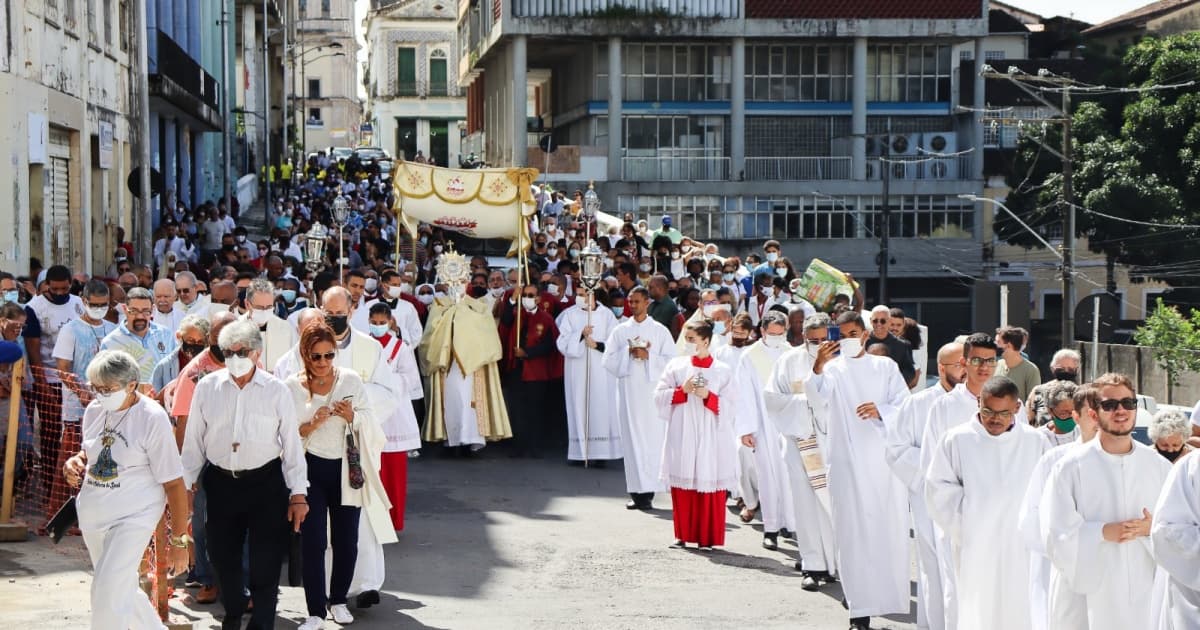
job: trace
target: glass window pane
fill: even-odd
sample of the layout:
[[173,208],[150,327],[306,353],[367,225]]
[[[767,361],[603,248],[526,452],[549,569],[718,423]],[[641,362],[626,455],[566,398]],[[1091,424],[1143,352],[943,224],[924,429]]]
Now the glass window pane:
[[661,75],[668,76],[674,74],[674,67],[673,60],[674,50],[673,46],[658,46],[658,71]]
[[[695,75],[701,75],[705,74],[705,48],[702,46],[689,46],[690,74]],[[749,49],[746,54],[749,55]]]
[[830,66],[829,47],[825,46],[818,46],[815,51],[816,63],[816,72],[818,75],[829,74],[830,70]]
[[644,52],[642,68],[644,74],[650,75],[658,73],[658,67],[657,46],[646,46]]
[[608,49],[607,44],[599,44],[596,49],[596,69],[598,74],[607,74],[608,70]]
[[785,73],[789,76],[798,76],[800,69],[800,53],[799,46],[788,46],[786,49],[786,62]]
[[768,100],[769,96],[768,83],[769,80],[765,77],[761,78],[756,78],[754,81],[754,100]]
[[687,75],[689,71],[688,56],[689,46],[675,46],[675,64],[673,70],[674,74],[679,75]]
[[784,73],[784,51],[782,47],[775,46],[770,48],[770,73],[773,75],[780,75]]
[[950,46],[944,45],[938,45],[938,75],[948,75],[951,71],[951,58],[952,50]]
[[754,71],[754,75],[759,76],[765,76],[769,74],[769,49],[765,46],[755,46]]
[[846,48],[842,46],[833,46],[830,51],[830,70],[833,75],[843,75],[847,74],[846,66],[847,62],[847,55]]
[[624,99],[628,101],[638,101],[643,100],[643,90],[642,81],[640,76],[626,76],[624,90]]
[[922,47],[918,45],[907,46],[907,73],[909,74],[916,75],[921,74],[921,57]]
[[823,102],[830,100],[830,80],[825,77],[820,77],[816,79],[816,89],[815,100]]
[[[693,77],[688,79],[690,94],[687,100],[693,100],[700,101],[707,100],[707,96],[705,92],[705,81],[703,77]],[[747,85],[749,81],[747,78]]]
[[922,74],[928,76],[937,74],[936,59],[937,47],[930,45],[922,46],[923,58]]
[[794,101],[799,100],[799,83],[800,79],[796,76],[790,74],[786,79],[784,99],[788,101]]
[[777,76],[770,79],[770,89],[769,100],[775,101],[779,101],[786,98],[785,89],[785,79],[781,76]]
[[642,99],[649,101],[655,101],[659,100],[656,75],[642,77]]
[[800,87],[800,101],[812,101],[815,97],[815,78],[810,75],[807,75],[801,78]]
[[639,44],[629,44],[626,49],[626,58],[624,59],[625,75],[637,75],[641,73],[643,63],[642,58],[642,46]]

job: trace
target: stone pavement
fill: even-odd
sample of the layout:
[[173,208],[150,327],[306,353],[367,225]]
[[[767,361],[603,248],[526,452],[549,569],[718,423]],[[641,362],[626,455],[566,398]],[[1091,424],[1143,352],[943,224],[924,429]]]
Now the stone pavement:
[[[618,461],[601,470],[569,467],[556,457],[538,460],[507,458],[495,444],[473,459],[440,459],[429,449],[410,465],[407,525],[398,544],[387,547],[388,573],[382,605],[356,613],[355,629],[412,628],[477,629],[624,629],[845,628],[847,624],[837,585],[824,586],[821,593],[802,592],[790,541],[773,553],[761,548],[761,525],[746,526],[730,513],[726,548],[710,553],[668,548],[673,539],[668,495],[659,495],[654,513],[625,511],[624,478]],[[86,628],[90,569],[80,538],[70,538],[56,548],[45,539],[0,545],[0,610],[8,628],[32,629]],[[175,621],[195,621],[195,628],[217,628],[220,606],[195,606],[186,595],[172,602]],[[303,589],[283,587],[277,629],[293,629],[303,617]],[[897,619],[874,619],[874,628],[914,629],[912,614]]]

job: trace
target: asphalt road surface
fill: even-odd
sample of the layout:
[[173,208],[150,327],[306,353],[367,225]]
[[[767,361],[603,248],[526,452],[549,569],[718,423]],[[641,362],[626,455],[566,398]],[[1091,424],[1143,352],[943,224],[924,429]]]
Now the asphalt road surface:
[[[727,546],[710,553],[668,548],[673,539],[668,495],[658,495],[653,513],[624,510],[624,479],[619,461],[603,469],[570,467],[557,456],[543,459],[509,459],[500,447],[490,446],[474,459],[438,458],[427,449],[424,456],[411,461],[406,528],[397,544],[386,547],[388,574],[381,605],[359,612],[354,629],[624,629],[847,628],[839,585],[824,585],[819,593],[801,591],[793,544],[781,538],[779,552],[761,548],[761,524],[743,525],[732,512],[727,521]],[[0,545],[0,609],[10,629],[87,627],[90,566],[79,538],[69,538],[56,548],[45,539]],[[194,622],[196,628],[219,628],[220,605],[196,606],[186,594],[172,601],[173,621]],[[277,629],[292,629],[304,618],[303,590],[283,587]],[[873,620],[873,627],[899,629],[915,628],[913,614]],[[338,628],[330,619],[325,628]]]

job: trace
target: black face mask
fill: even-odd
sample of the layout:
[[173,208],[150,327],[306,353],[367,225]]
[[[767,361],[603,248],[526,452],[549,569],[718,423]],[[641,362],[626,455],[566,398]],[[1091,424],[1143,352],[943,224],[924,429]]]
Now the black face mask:
[[668,292],[668,296],[673,299],[677,297],[678,295],[678,291],[676,290],[669,290]]
[[340,336],[345,333],[348,328],[348,316],[342,315],[335,316],[331,315],[327,315],[325,319],[327,323],[336,335]]
[[51,303],[55,305],[64,305],[68,303],[70,299],[71,295],[70,293],[60,295],[52,293],[48,293],[46,296]]
[[201,344],[181,344],[181,352],[190,357],[195,357],[205,349],[205,345]]
[[1166,451],[1156,448],[1157,452],[1169,461],[1173,462],[1180,457],[1183,452],[1182,448],[1176,451]]
[[1053,375],[1056,380],[1073,382],[1076,381],[1077,373],[1074,371],[1060,369],[1053,370]]
[[237,292],[237,303],[240,304],[244,302],[246,296],[247,290],[246,288],[239,288]]
[[217,343],[209,346],[210,355],[213,359],[219,363],[224,363],[225,358],[222,350]]

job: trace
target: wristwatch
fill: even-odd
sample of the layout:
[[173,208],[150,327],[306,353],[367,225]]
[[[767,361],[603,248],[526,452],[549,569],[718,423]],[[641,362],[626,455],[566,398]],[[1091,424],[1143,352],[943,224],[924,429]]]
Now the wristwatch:
[[187,548],[192,544],[193,540],[189,535],[185,534],[177,537],[175,536],[168,536],[168,544],[173,547],[180,548]]

